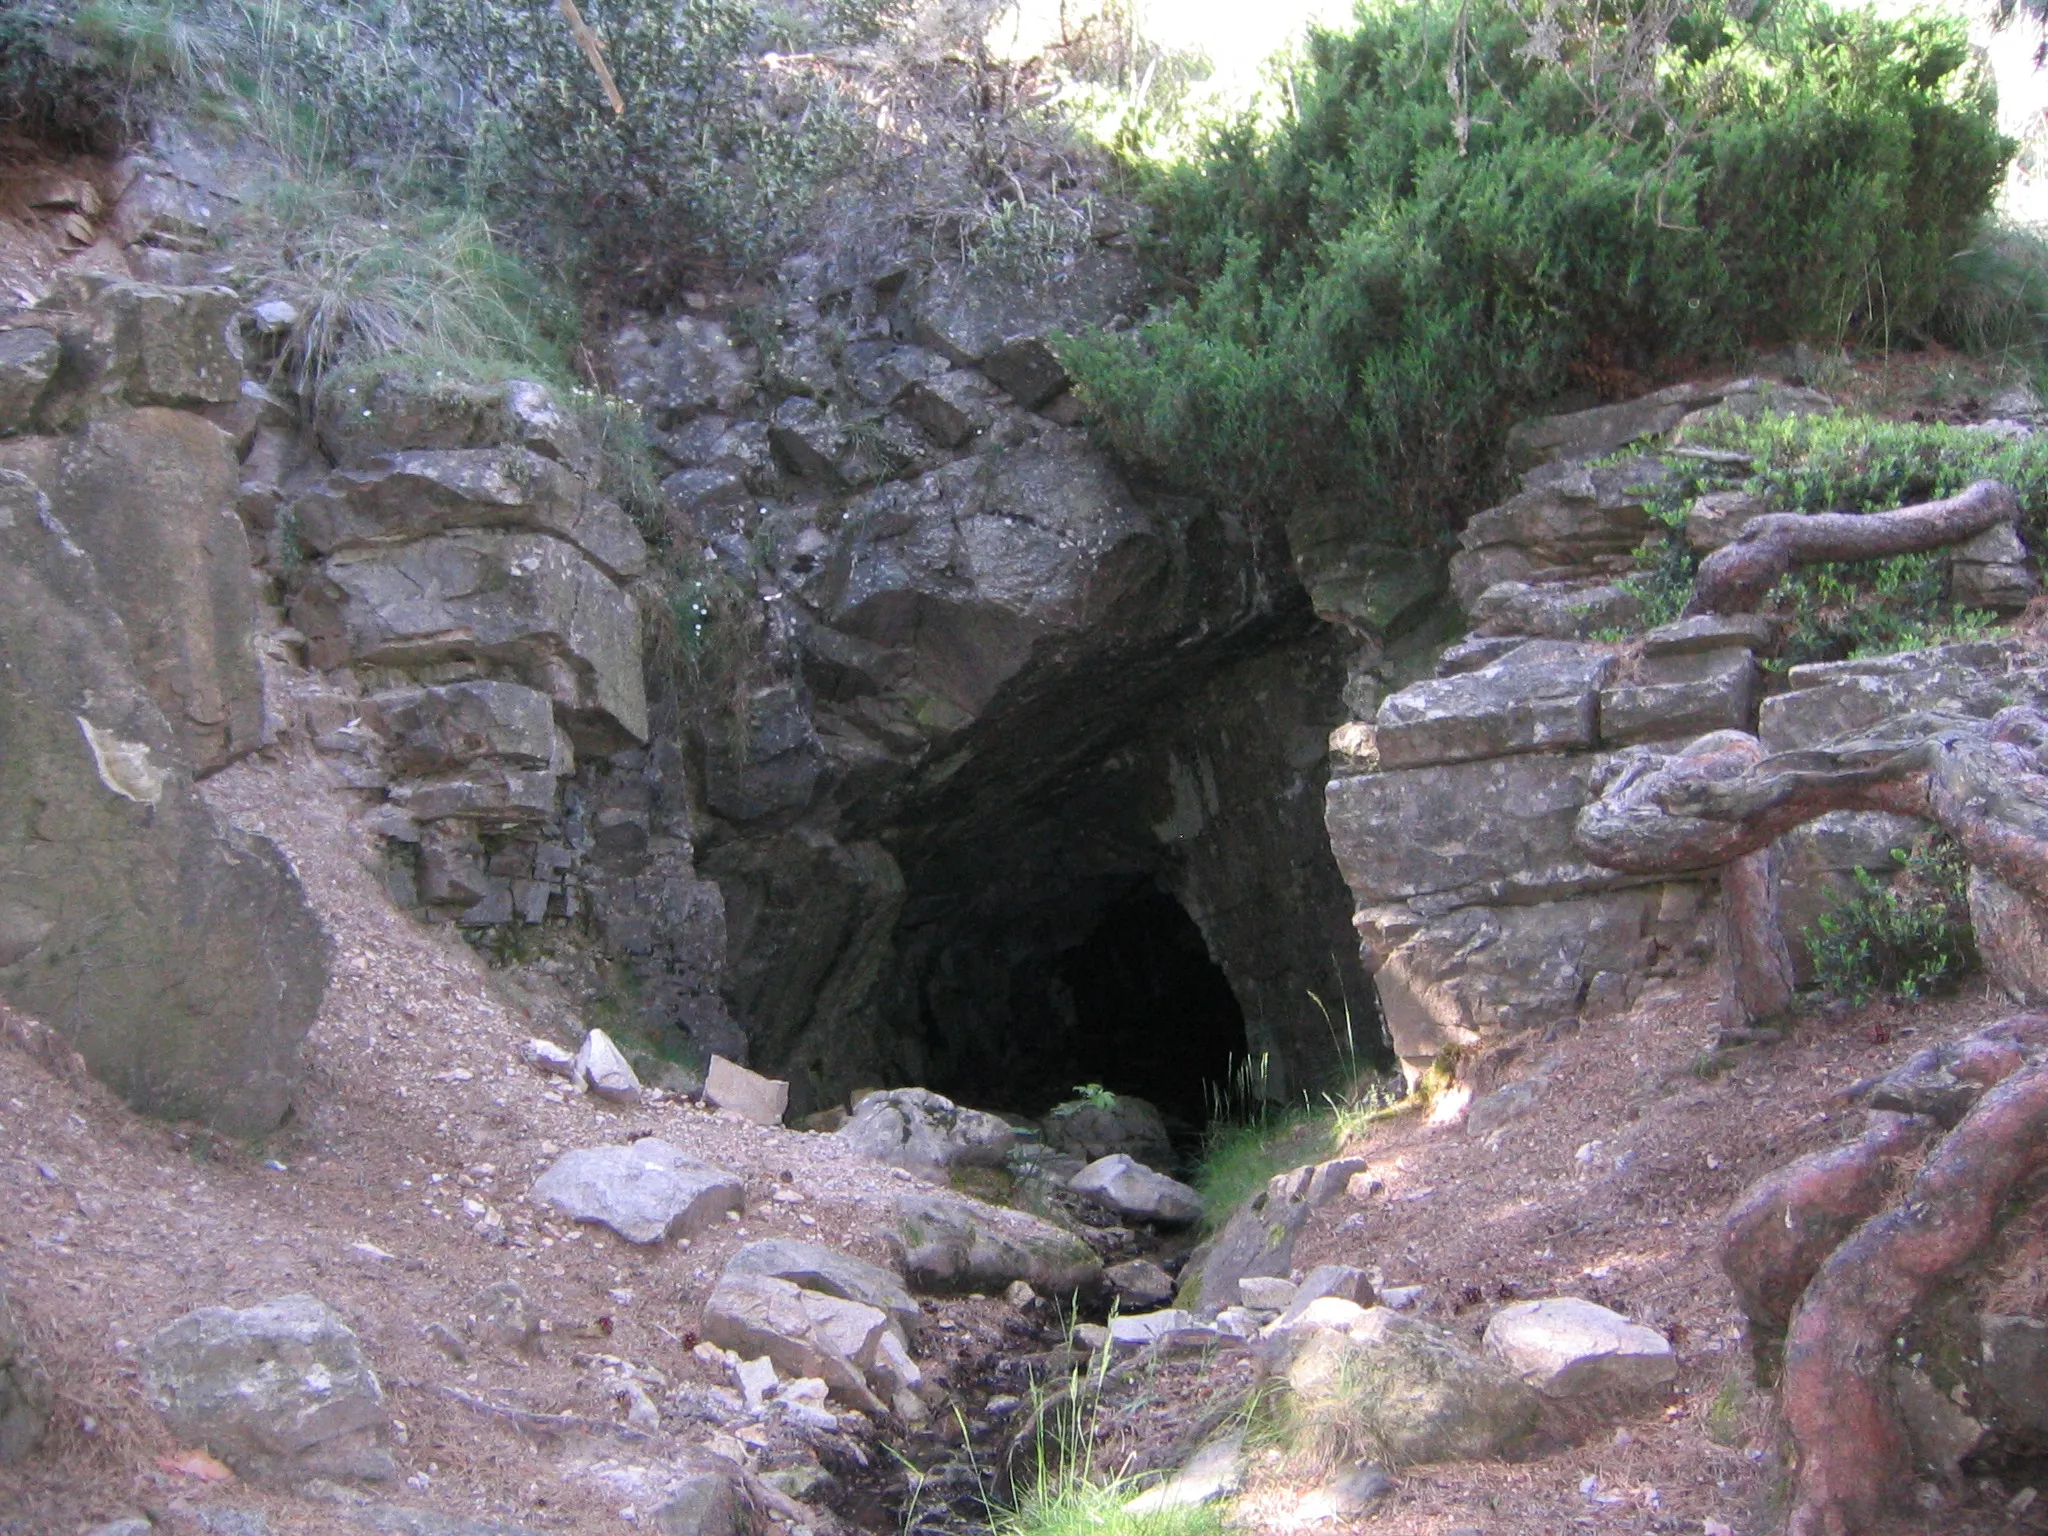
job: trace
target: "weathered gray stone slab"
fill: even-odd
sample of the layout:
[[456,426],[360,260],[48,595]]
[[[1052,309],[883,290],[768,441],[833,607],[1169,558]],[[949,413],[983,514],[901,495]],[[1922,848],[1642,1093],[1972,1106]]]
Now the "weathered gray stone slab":
[[1587,862],[1572,840],[1577,813],[1590,797],[1589,783],[1607,759],[1601,755],[1525,754],[1507,758],[1352,776],[1331,781],[1326,792],[1326,821],[1338,867],[1361,907],[1438,893],[1480,888],[1504,893],[1565,895],[1623,884],[1620,878]]
[[1536,751],[1584,748],[1594,745],[1599,688],[1614,668],[1614,657],[1569,642],[1534,641],[1475,671],[1415,683],[1382,701],[1376,720],[1376,742],[1383,771]]
[[1427,919],[1400,905],[1361,910],[1357,924],[1395,1052],[1412,1077],[1427,1067],[1445,1047],[1474,1045],[1487,1035],[1560,1025],[1576,1019],[1596,976],[1639,972],[1648,957],[1659,892],[1642,888],[1516,907],[1470,906]]
[[1868,731],[1897,716],[1919,712],[1956,714],[1987,719],[2011,703],[2048,702],[2048,675],[2017,642],[1984,640],[1863,660],[1796,666],[1788,674],[1789,691],[1765,700],[1759,710],[1759,736],[1769,753],[1819,746],[1849,734]]
[[646,543],[618,505],[590,491],[580,477],[564,465],[521,446],[488,448],[406,450],[333,471],[292,504],[300,535],[311,550],[323,554],[404,542],[429,534],[467,528],[516,528],[551,534],[575,545],[610,575],[624,579],[643,573],[647,563]]
[[880,1359],[883,1338],[893,1327],[887,1314],[877,1308],[800,1286],[775,1276],[727,1269],[705,1305],[702,1328],[706,1340],[748,1358],[766,1356],[784,1376],[822,1378],[834,1393],[865,1412],[880,1412],[884,1405],[871,1389],[867,1375]]
[[1177,1226],[1198,1220],[1204,1211],[1199,1193],[1190,1187],[1141,1164],[1121,1152],[1090,1163],[1068,1181],[1069,1190],[1127,1219]]
[[1603,744],[1614,745],[1690,737],[1721,729],[1748,730],[1757,680],[1757,669],[1748,649],[1731,649],[1643,657],[1635,676],[1602,691],[1599,702],[1599,734]]
[[170,721],[194,769],[208,772],[263,744],[261,683],[251,639],[253,612],[248,538],[234,508],[239,476],[228,435],[196,414],[164,409],[116,411],[90,423],[67,444],[51,494],[53,510],[94,561],[122,616],[144,682]]
[[880,1267],[819,1244],[790,1239],[776,1238],[754,1242],[734,1253],[722,1273],[768,1275],[813,1290],[878,1309],[888,1314],[908,1334],[913,1336],[924,1320],[921,1308],[895,1275]]
[[237,327],[241,299],[226,288],[156,286],[98,273],[72,273],[56,280],[37,308],[50,312],[63,344],[63,362],[43,393],[40,412],[47,430],[67,430],[114,404],[183,406],[235,402],[244,376]]
[[320,444],[337,463],[360,467],[391,454],[411,450],[462,450],[517,445],[585,474],[592,461],[591,450],[575,420],[545,386],[515,379],[491,386],[400,368],[367,377],[335,377],[322,389],[315,413]]
[[1581,460],[1601,457],[1634,442],[1668,433],[1691,411],[1717,402],[1722,394],[1714,386],[1685,383],[1628,402],[1538,418],[1518,424],[1508,435],[1509,465],[1522,470],[1552,460]]
[[1573,1297],[1558,1297],[1514,1303],[1503,1308],[1490,1320],[1484,1335],[1484,1346],[1522,1380],[1550,1398],[1571,1398],[1618,1391],[1639,1391],[1669,1383],[1677,1373],[1677,1360],[1666,1337],[1597,1304]]
[[1641,599],[1615,583],[1591,579],[1541,582],[1499,581],[1483,590],[1468,609],[1474,633],[1483,636],[1519,635],[1560,640],[1587,639],[1602,631],[1624,629],[1638,622],[1642,609]]
[[606,752],[646,739],[648,727],[635,601],[571,546],[546,535],[476,531],[433,536],[388,549],[354,550],[329,557],[292,606],[293,619],[308,638],[314,666],[327,669],[356,661],[403,666],[476,659],[505,664],[554,701],[579,749]]
[[392,770],[415,777],[443,773],[485,759],[501,759],[536,769],[554,765],[556,746],[552,706],[546,695],[518,684],[491,679],[387,690],[371,696],[367,703],[385,740]]
[[1775,622],[1761,615],[1741,614],[1733,615],[1699,615],[1678,620],[1647,631],[1640,642],[1644,657],[1659,658],[1740,648],[1755,652],[1767,652],[1775,648],[1778,638]]
[[850,1121],[834,1133],[836,1140],[853,1151],[941,1183],[953,1167],[999,1166],[1015,1142],[1015,1131],[997,1116],[959,1106],[942,1096],[923,1089],[909,1088],[871,1094],[857,1106]]
[[562,1155],[534,1184],[530,1197],[578,1221],[602,1223],[635,1244],[654,1244],[691,1233],[730,1210],[743,1209],[745,1187],[737,1177],[690,1157],[659,1138],[646,1137],[628,1145],[575,1149]]

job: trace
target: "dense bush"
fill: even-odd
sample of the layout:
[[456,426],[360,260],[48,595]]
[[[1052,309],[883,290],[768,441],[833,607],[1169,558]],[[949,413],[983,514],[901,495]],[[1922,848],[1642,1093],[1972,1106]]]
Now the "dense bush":
[[1334,492],[1356,498],[1385,530],[1425,541],[1482,492],[1510,411],[1580,379],[1628,385],[1661,364],[1727,352],[1744,342],[1800,334],[1900,333],[1922,322],[1941,298],[1945,263],[1985,209],[2009,154],[1957,23],[1784,6],[1757,26],[1698,28],[1661,63],[1662,110],[1617,113],[1563,60],[1547,64],[1505,0],[1450,9],[1368,0],[1352,34],[1315,33],[1287,84],[1285,112],[1271,128],[1249,115],[1211,127],[1192,159],[1136,172],[1154,211],[1153,257],[1184,298],[1139,331],[1069,338],[1064,353],[1114,447],[1159,474],[1256,503]]
[[1912,1000],[1952,984],[1978,964],[1967,902],[1968,864],[1960,848],[1943,834],[1929,833],[1910,847],[1891,851],[1901,870],[1888,885],[1866,870],[1854,871],[1858,891],[1818,918],[1805,937],[1819,989],[1859,1005],[1878,995]]

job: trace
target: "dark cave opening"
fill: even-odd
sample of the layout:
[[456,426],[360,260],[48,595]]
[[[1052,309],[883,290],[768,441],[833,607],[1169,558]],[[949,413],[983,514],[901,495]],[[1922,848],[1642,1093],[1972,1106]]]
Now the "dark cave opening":
[[1087,940],[1058,958],[1057,973],[1071,999],[1073,1026],[1063,1054],[1071,1066],[1073,1084],[1094,1083],[1151,1100],[1171,1122],[1199,1128],[1207,1121],[1209,1087],[1224,1083],[1247,1050],[1244,1016],[1227,978],[1211,958],[1199,928],[1175,899],[1154,888],[1142,888],[1109,905]]

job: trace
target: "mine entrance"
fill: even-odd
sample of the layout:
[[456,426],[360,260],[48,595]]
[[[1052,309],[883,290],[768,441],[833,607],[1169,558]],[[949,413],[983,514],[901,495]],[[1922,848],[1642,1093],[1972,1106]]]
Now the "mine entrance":
[[1247,1049],[1244,1017],[1227,979],[1211,958],[1199,929],[1179,903],[1161,891],[1144,887],[1111,903],[1088,938],[1060,958],[1056,969],[1071,1001],[1073,1023],[1066,1045],[1075,1083],[1094,1083],[1151,1100],[1177,1129],[1198,1130],[1208,1118],[1208,1087],[1225,1082]]

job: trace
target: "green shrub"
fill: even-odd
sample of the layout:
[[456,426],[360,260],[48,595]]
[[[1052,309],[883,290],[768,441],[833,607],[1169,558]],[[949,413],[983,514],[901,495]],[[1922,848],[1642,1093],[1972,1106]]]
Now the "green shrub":
[[1996,624],[1996,615],[1944,601],[1944,563],[1938,555],[1918,554],[1865,562],[1829,563],[1800,568],[1783,579],[1766,599],[1761,610],[1782,616],[1788,624],[1777,662],[1780,666],[1885,655],[1981,637]]
[[1663,362],[1724,353],[1764,336],[1901,334],[1923,324],[1941,298],[1949,257],[1985,210],[2009,154],[1956,22],[1879,19],[1790,3],[1754,27],[1724,28],[1665,60],[1666,114],[1617,115],[1598,106],[1571,69],[1534,58],[1528,30],[1504,0],[1443,9],[1368,0],[1351,35],[1315,32],[1286,84],[1286,108],[1270,129],[1250,114],[1210,127],[1191,160],[1135,170],[1154,212],[1153,260],[1185,297],[1139,331],[1067,337],[1061,350],[1112,447],[1162,478],[1256,504],[1334,492],[1354,499],[1378,533],[1426,544],[1485,493],[1510,414],[1599,366],[1627,382]]
[[1858,892],[1816,920],[1804,936],[1820,990],[1860,1005],[1879,995],[1913,1000],[1953,983],[1977,964],[1967,899],[1968,864],[1959,847],[1942,833],[1930,833],[1892,854],[1902,867],[1889,886],[1865,869],[1854,871]]

